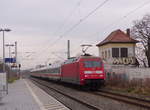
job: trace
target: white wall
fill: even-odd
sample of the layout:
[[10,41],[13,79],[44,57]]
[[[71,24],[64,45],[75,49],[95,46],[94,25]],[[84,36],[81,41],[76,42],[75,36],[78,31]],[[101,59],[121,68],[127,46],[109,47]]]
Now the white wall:
[[150,78],[150,68],[140,68],[136,67],[122,66],[105,66],[106,73],[110,73],[111,74],[115,73],[117,75],[121,75],[125,76],[128,80],[137,79],[143,79]]
[[128,76],[130,80],[134,78],[139,79],[137,78],[141,79],[142,78],[143,79],[150,78],[150,68],[128,68],[127,70],[126,68],[126,73]]

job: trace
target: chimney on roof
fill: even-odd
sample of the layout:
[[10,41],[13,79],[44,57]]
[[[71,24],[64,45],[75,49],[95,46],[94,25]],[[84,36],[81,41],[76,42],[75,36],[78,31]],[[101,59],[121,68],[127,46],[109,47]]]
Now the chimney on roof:
[[128,29],[130,28],[126,29],[126,33],[130,38],[130,29]]

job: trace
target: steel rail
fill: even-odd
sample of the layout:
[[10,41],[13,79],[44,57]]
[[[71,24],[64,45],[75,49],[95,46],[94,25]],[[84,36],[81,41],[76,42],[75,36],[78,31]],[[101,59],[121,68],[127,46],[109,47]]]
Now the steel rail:
[[112,92],[105,90],[100,90],[99,92],[95,92],[93,93],[92,91],[92,94],[100,96],[102,96],[113,99],[115,100],[124,102],[130,104],[142,107],[149,109],[150,109],[150,100],[147,100],[135,97],[121,94]]
[[[32,82],[38,86],[40,86],[43,90],[44,88],[44,91],[48,93],[49,94],[50,94],[49,91],[52,90],[66,97],[70,98],[70,99],[75,101],[85,106],[90,109],[95,110],[102,110],[102,109],[90,104],[91,103],[88,103],[79,99],[67,94],[62,92],[63,91],[58,90],[55,88],[50,87],[46,81],[40,80],[33,78],[29,78],[32,80],[30,81],[34,81]],[[68,108],[72,109],[69,107],[65,104],[62,102],[60,103],[62,103],[68,107]],[[46,89],[48,90],[45,90]]]

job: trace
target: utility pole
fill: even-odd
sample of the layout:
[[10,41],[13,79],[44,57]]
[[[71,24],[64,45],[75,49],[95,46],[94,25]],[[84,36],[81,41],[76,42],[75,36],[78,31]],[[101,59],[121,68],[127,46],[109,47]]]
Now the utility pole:
[[70,57],[70,40],[68,40],[68,45],[67,46],[68,50],[67,54],[68,60]]
[[5,31],[3,29],[2,33],[3,31],[3,72],[5,72],[5,40],[4,33]]
[[17,63],[17,40],[15,43],[15,53],[16,65]]
[[19,79],[21,75],[20,74],[20,70],[21,64],[18,64],[17,51],[17,41],[15,41],[15,58],[16,62],[15,62],[17,66],[18,69],[19,67],[18,73],[17,71],[17,75],[19,76]]
[[[0,32],[4,33],[3,34],[3,70],[4,74],[6,71],[5,70],[5,41],[4,32],[10,32],[12,30],[8,29],[0,29]],[[7,91],[7,95],[8,93],[8,76],[6,72],[6,77],[7,77],[6,82],[7,83],[6,85]]]

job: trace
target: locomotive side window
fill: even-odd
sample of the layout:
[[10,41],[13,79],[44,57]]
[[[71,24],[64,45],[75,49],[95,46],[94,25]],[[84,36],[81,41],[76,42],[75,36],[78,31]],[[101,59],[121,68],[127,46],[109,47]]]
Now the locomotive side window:
[[102,63],[101,65],[101,62],[97,61],[84,61],[84,65],[86,68],[95,67],[101,67]]

